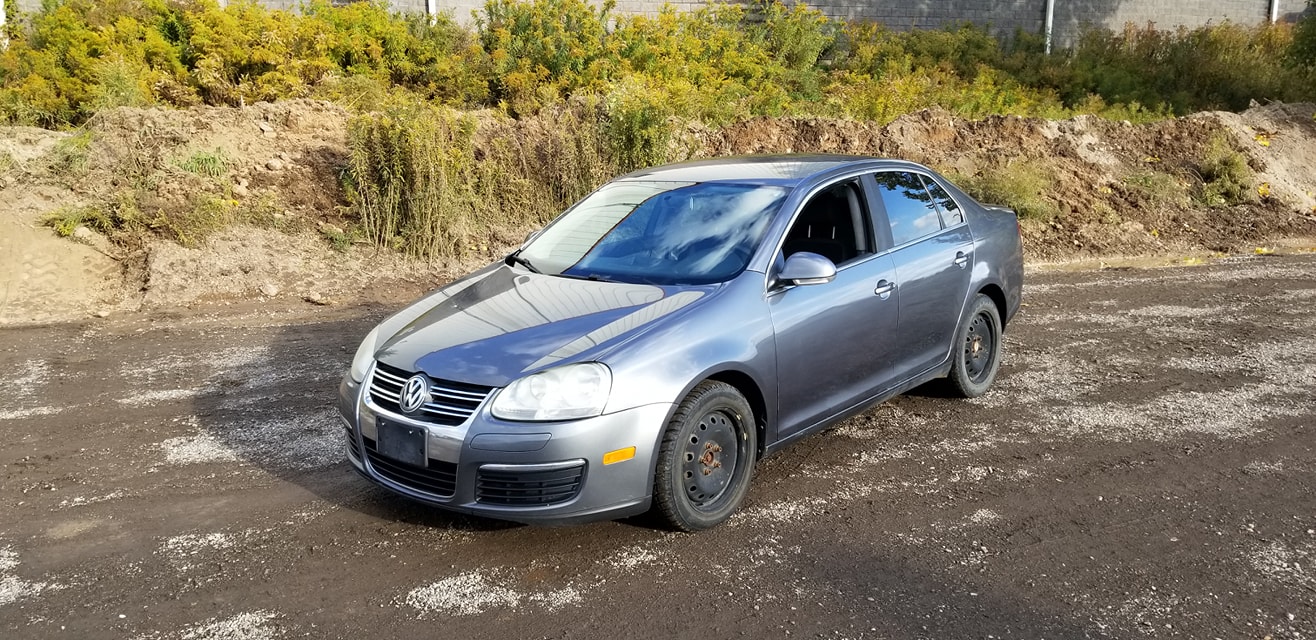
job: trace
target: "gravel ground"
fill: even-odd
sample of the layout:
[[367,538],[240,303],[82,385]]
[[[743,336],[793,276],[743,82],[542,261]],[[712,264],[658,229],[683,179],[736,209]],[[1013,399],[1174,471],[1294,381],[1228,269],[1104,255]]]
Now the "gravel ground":
[[993,392],[967,403],[916,390],[762,462],[744,511],[720,529],[695,535],[672,534],[631,521],[562,528],[535,528],[448,515],[394,497],[357,477],[344,461],[331,395],[358,339],[388,308],[366,307],[305,311],[276,303],[207,313],[141,315],[0,331],[0,436],[0,637],[11,638],[249,639],[310,637],[593,638],[613,637],[1024,638],[1316,638],[1316,462],[1312,434],[1316,419],[1316,255],[1233,259],[1193,268],[1031,273],[1024,312],[1009,329],[1006,362]]

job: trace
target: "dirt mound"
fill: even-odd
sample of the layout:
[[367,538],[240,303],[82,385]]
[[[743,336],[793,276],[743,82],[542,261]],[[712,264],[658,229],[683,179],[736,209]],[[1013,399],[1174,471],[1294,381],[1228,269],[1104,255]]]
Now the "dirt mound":
[[[1077,258],[1200,250],[1236,252],[1273,238],[1316,234],[1313,192],[1316,188],[1316,106],[1276,104],[1239,113],[1206,113],[1139,126],[1084,116],[1058,122],[1001,115],[971,122],[934,109],[904,116],[881,128],[870,123],[810,118],[758,118],[702,135],[708,155],[784,152],[847,153],[902,158],[926,164],[955,177],[971,178],[991,170],[1022,164],[1045,167],[1050,183],[1037,197],[1052,204],[1060,215],[1048,220],[1024,221],[1025,243],[1029,259],[1054,261]],[[1245,154],[1266,197],[1253,204],[1216,208],[1202,206],[1190,197],[1200,183],[1199,168],[1212,137],[1226,137],[1238,152]]]
[[[348,157],[346,110],[320,101],[290,101],[237,108],[115,109],[91,120],[81,171],[68,171],[72,135],[27,128],[0,128],[0,199],[8,204],[0,214],[0,322],[40,322],[119,309],[162,308],[223,299],[275,297],[354,300],[392,290],[405,297],[506,249],[525,231],[490,228],[485,251],[462,264],[422,265],[360,245],[331,250],[326,237],[343,237],[345,199],[339,177]],[[887,125],[820,118],[756,118],[716,130],[690,123],[671,142],[674,155],[700,157],[759,153],[820,152],[900,157],[931,165],[961,182],[1032,170],[1046,177],[1033,195],[1050,214],[1024,220],[1026,255],[1033,261],[1204,251],[1238,252],[1277,238],[1316,237],[1316,105],[1274,103],[1241,113],[1206,113],[1139,126],[1084,116],[1060,122],[1001,116],[971,122],[936,109],[907,115]],[[58,238],[37,222],[43,216],[72,206],[119,201],[130,191],[144,219],[164,212],[197,223],[216,211],[241,211],[256,227],[235,225],[190,248],[159,237],[133,249],[109,244],[103,236],[83,229],[77,242]],[[477,113],[476,143],[537,153],[585,153],[588,149],[560,149],[563,127],[588,128],[591,121],[550,112],[523,122]],[[1255,172],[1254,203],[1207,208],[1193,198],[1202,188],[1201,166],[1214,140],[1224,140]],[[604,163],[584,160],[581,179],[605,180]]]
[[[94,139],[93,179],[96,169],[120,172],[124,170],[159,171],[166,177],[155,187],[160,207],[179,206],[195,185],[179,184],[196,177],[181,166],[196,154],[217,153],[223,159],[218,176],[227,192],[239,201],[275,196],[279,206],[295,214],[331,214],[343,203],[338,175],[347,158],[346,133],[347,112],[336,105],[319,101],[295,100],[276,103],[258,103],[244,108],[198,107],[182,110],[118,108],[98,114],[87,125]],[[120,187],[120,182],[111,176],[108,187]],[[106,185],[88,184],[89,191]]]

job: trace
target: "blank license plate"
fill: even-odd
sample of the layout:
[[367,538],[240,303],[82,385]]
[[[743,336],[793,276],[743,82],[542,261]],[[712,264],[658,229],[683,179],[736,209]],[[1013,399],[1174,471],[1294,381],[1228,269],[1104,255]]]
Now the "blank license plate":
[[422,428],[416,427],[379,420],[377,424],[378,448],[380,454],[396,461],[419,467],[427,467],[426,444],[426,431]]

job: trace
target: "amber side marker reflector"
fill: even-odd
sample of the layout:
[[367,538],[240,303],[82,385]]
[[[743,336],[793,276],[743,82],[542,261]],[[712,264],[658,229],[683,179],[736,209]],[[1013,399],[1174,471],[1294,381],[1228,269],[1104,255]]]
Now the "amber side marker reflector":
[[625,461],[631,459],[635,456],[636,449],[635,445],[624,449],[620,449],[605,453],[602,460],[604,465],[609,465]]

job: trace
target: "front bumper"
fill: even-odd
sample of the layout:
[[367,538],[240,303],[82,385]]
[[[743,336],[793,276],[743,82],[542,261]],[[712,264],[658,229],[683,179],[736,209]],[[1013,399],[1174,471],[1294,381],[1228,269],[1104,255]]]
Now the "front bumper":
[[[587,419],[550,423],[507,422],[493,417],[488,407],[492,394],[461,425],[445,426],[419,421],[377,406],[348,375],[340,384],[338,405],[348,440],[348,458],[358,472],[376,483],[401,495],[449,510],[526,523],[559,524],[619,518],[641,513],[649,509],[652,492],[652,478],[659,439],[672,409],[672,404],[654,404]],[[425,431],[426,468],[402,464],[383,455],[377,447],[379,419]],[[635,446],[634,458],[604,465],[603,454]]]

